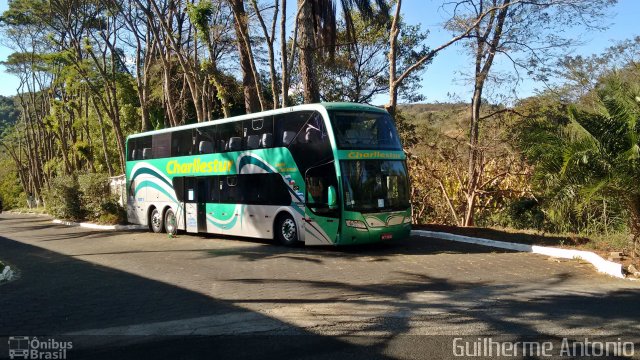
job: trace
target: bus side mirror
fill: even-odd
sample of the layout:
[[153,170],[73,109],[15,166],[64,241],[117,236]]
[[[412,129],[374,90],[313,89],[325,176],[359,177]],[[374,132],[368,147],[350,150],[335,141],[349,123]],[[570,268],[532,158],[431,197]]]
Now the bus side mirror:
[[337,207],[337,197],[336,190],[334,186],[329,186],[328,191],[328,203],[329,209],[336,209]]

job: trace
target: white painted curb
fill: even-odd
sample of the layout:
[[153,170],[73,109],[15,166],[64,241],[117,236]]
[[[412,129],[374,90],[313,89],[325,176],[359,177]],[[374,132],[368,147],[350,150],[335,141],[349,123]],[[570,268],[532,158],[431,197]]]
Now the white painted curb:
[[85,223],[87,222],[80,223],[62,220],[55,219],[51,222],[58,224],[69,226],[78,226],[84,228],[100,230],[143,230],[148,228],[142,225],[102,225],[90,223]]
[[499,248],[523,252],[528,252],[545,255],[553,257],[569,259],[581,259],[590,263],[596,267],[597,271],[603,273],[619,278],[624,278],[621,264],[605,260],[594,252],[531,245],[505,242],[440,232],[423,230],[413,230],[410,232],[414,235],[436,238],[445,240],[461,242]]
[[0,274],[0,282],[3,281],[9,281],[13,279],[14,273],[10,266],[5,266],[3,270]]

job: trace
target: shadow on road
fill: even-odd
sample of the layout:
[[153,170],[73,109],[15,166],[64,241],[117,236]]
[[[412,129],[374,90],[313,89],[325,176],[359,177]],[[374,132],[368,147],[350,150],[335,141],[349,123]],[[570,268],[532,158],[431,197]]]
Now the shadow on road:
[[[0,253],[3,259],[20,269],[20,279],[0,286],[0,336],[50,336],[74,340],[77,350],[69,358],[115,359],[132,358],[185,358],[221,356],[225,358],[254,358],[258,354],[263,358],[333,358],[347,354],[353,354],[362,359],[385,358],[382,347],[371,341],[365,346],[307,332],[302,329],[207,296],[175,286],[141,277],[114,269],[93,264],[36,247],[0,237]],[[90,329],[96,329],[240,313],[252,313],[257,320],[271,323],[286,335],[276,333],[272,336],[199,336],[122,336],[119,342],[88,348],[86,344],[103,343],[98,336],[61,336],[66,333]],[[0,344],[1,356],[7,356],[6,341]],[[298,340],[291,342],[291,336]]]

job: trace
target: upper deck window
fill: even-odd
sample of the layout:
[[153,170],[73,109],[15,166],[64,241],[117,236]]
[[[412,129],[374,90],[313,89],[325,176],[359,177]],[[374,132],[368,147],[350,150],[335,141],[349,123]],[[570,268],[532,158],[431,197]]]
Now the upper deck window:
[[401,144],[393,121],[389,114],[378,112],[354,111],[331,111],[329,112],[332,125],[339,148],[344,149],[369,149],[392,150],[402,150]]

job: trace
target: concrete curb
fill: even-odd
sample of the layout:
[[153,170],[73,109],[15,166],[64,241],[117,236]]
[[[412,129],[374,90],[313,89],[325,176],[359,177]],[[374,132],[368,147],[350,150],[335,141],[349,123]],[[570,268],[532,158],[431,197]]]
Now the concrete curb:
[[588,251],[565,249],[505,242],[465,236],[441,232],[422,230],[411,230],[412,235],[416,235],[441,239],[499,248],[523,252],[527,252],[545,255],[553,257],[569,259],[580,259],[588,262],[595,266],[598,272],[604,273],[617,278],[625,278],[622,269],[622,265],[611,261],[607,261],[595,253]]
[[11,268],[9,265],[5,266],[3,270],[0,274],[0,282],[7,281],[7,282],[13,280],[15,273]]
[[144,230],[148,227],[141,225],[102,225],[91,223],[84,222],[80,223],[62,220],[54,219],[52,223],[64,225],[69,226],[78,226],[84,228],[99,230],[123,231],[128,230]]

